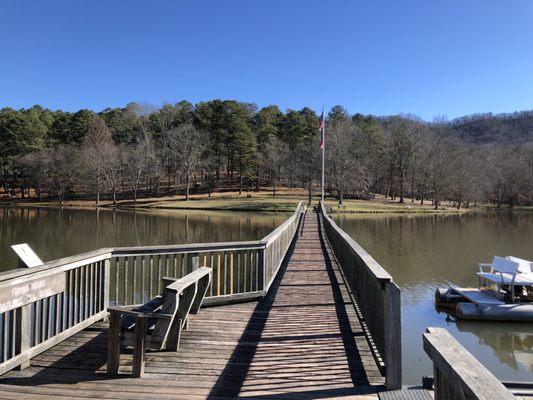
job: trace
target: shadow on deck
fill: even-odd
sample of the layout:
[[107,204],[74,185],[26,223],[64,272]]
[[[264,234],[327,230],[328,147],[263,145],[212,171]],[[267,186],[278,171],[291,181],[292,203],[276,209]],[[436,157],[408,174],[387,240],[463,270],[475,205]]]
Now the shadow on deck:
[[233,398],[237,397],[277,399],[350,397],[377,399],[376,391],[385,382],[376,365],[346,290],[339,277],[338,266],[331,260],[320,236],[316,214],[309,213],[302,234],[293,244],[267,297],[257,302],[206,308],[191,319],[190,328],[184,335],[178,352],[148,352],[145,379],[130,378],[132,357],[127,351],[121,358],[120,376],[109,378],[105,375],[107,340],[107,325],[99,322],[32,359],[31,367],[22,371],[12,371],[0,378],[0,398],[101,398],[106,399],[185,398]]

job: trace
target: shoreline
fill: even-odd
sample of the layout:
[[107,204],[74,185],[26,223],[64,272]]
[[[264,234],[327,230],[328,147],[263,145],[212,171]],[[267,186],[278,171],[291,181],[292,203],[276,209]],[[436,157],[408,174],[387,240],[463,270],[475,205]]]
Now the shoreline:
[[[208,197],[204,195],[193,196],[188,200],[175,196],[168,196],[156,198],[142,198],[135,204],[130,200],[123,200],[114,205],[109,200],[104,200],[97,206],[93,200],[67,200],[62,207],[57,201],[45,201],[41,202],[16,199],[0,201],[0,208],[46,208],[93,209],[132,211],[136,210],[149,211],[163,210],[168,211],[223,211],[246,212],[292,212],[300,200],[307,201],[307,196],[293,191],[286,193],[280,193],[276,198],[261,192],[239,196],[226,193],[222,193]],[[533,212],[533,207],[529,206],[505,207],[499,207],[488,205],[479,205],[474,207],[457,209],[450,206],[443,206],[436,210],[430,205],[422,205],[410,203],[401,204],[381,198],[377,200],[345,200],[345,208],[339,209],[336,199],[326,198],[326,205],[331,211],[332,215],[378,215],[383,214],[406,215],[468,215],[480,213],[494,213]],[[319,200],[318,196],[313,196],[313,203]]]

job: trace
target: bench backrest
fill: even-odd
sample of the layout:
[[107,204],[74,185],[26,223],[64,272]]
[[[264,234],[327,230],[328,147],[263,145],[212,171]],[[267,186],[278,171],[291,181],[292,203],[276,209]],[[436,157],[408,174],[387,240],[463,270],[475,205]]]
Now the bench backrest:
[[181,278],[176,280],[168,285],[166,289],[169,290],[173,290],[179,293],[181,293],[184,289],[190,285],[195,283],[208,276],[210,276],[211,272],[211,268],[205,267],[205,266],[197,269]]
[[506,258],[519,264],[518,271],[521,273],[532,273],[533,271],[533,262],[523,259],[516,257],[510,256],[506,257]]
[[494,258],[491,266],[493,270],[503,273],[515,274],[518,273],[519,263],[508,259],[497,256],[494,257]]
[[179,295],[176,291],[168,290],[168,285],[164,290],[162,297],[162,306],[159,312],[172,315],[172,319],[156,319],[155,322],[153,334],[153,341],[161,343],[165,342],[168,336],[171,327],[175,319],[178,308],[179,302]]
[[200,304],[206,292],[203,288],[204,282],[207,281],[207,286],[209,286],[211,274],[211,269],[206,267],[202,267],[177,280],[169,278],[164,278],[163,281],[165,286],[163,295],[161,313],[172,314],[172,319],[156,319],[154,329],[153,340],[165,344],[171,329],[177,317],[180,319],[182,324],[197,301],[197,294],[202,293]]

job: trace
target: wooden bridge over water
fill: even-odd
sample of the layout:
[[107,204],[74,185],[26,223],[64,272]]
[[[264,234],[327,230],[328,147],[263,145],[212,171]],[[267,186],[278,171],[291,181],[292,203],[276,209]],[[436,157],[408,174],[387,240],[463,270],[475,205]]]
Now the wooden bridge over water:
[[[1,328],[0,399],[60,399],[83,398],[121,399],[232,398],[239,397],[275,399],[345,398],[378,399],[407,398],[430,399],[428,392],[420,390],[388,392],[384,389],[401,389],[400,292],[390,276],[361,248],[321,212],[316,213],[300,205],[292,217],[261,241],[232,243],[104,249],[48,263],[42,266],[0,274],[0,292],[6,288],[17,294],[30,282],[26,300],[2,298],[0,324]],[[209,295],[201,312],[190,319],[178,351],[152,351],[147,353],[144,378],[132,378],[132,352],[121,355],[118,376],[106,376],[108,324],[102,321],[108,304],[140,304],[160,292],[162,276],[183,276],[200,265],[212,267],[212,277]],[[44,281],[54,292],[32,293],[32,284]]]

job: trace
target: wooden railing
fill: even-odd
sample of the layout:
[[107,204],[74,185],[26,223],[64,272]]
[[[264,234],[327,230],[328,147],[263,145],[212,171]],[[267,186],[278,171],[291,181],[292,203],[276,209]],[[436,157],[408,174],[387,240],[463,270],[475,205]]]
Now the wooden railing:
[[386,386],[390,389],[400,388],[402,380],[401,369],[401,295],[399,287],[394,283],[392,278],[362,247],[337,225],[327,213],[322,201],[319,206],[323,227],[330,245],[338,261],[347,284],[351,291],[356,309],[361,320],[379,367],[386,378]]
[[266,294],[296,233],[305,206],[300,203],[291,217],[265,238],[260,241],[134,247],[106,248],[49,262],[37,267],[16,269],[0,273],[0,375],[17,366],[23,368],[27,366],[31,358],[69,337],[107,315],[107,308],[110,304],[127,305],[143,303],[161,291],[161,278],[165,276],[179,278],[203,265],[213,268],[210,290],[204,304],[213,305],[262,297]]
[[263,238],[261,242],[264,247],[263,258],[265,267],[263,270],[265,275],[261,278],[263,283],[264,281],[263,290],[268,291],[279,269],[292,241],[298,230],[298,228],[302,215],[305,211],[305,207],[300,203],[295,213],[281,225],[264,238]]
[[166,246],[154,246],[114,249],[111,260],[111,289],[110,298],[111,304],[120,305],[137,304],[145,302],[156,294],[161,292],[161,277],[181,278],[201,266],[211,267],[213,271],[211,285],[207,296],[213,298],[208,302],[212,304],[215,298],[219,300],[233,298],[245,294],[249,297],[263,296],[263,286],[260,271],[263,267],[262,262],[262,255],[265,249],[261,241],[237,242]]
[[104,317],[108,303],[109,283],[109,261],[111,254],[105,249],[57,260],[32,269],[17,269],[0,274],[0,314],[1,330],[0,345],[1,349],[0,366],[0,374],[17,366],[26,367],[31,358]]
[[292,216],[263,239],[256,241],[177,245],[171,246],[152,246],[117,248],[112,249],[111,268],[111,291],[110,298],[111,304],[122,305],[143,303],[154,294],[161,292],[161,277],[166,276],[180,278],[201,266],[211,267],[213,271],[211,286],[205,304],[221,304],[237,300],[262,297],[268,290],[296,233],[305,206],[300,202]]
[[434,394],[435,400],[510,400],[515,399],[514,395],[470,353],[454,339],[446,329],[440,328],[428,328],[423,337],[423,345],[425,351],[433,362],[434,370]]

